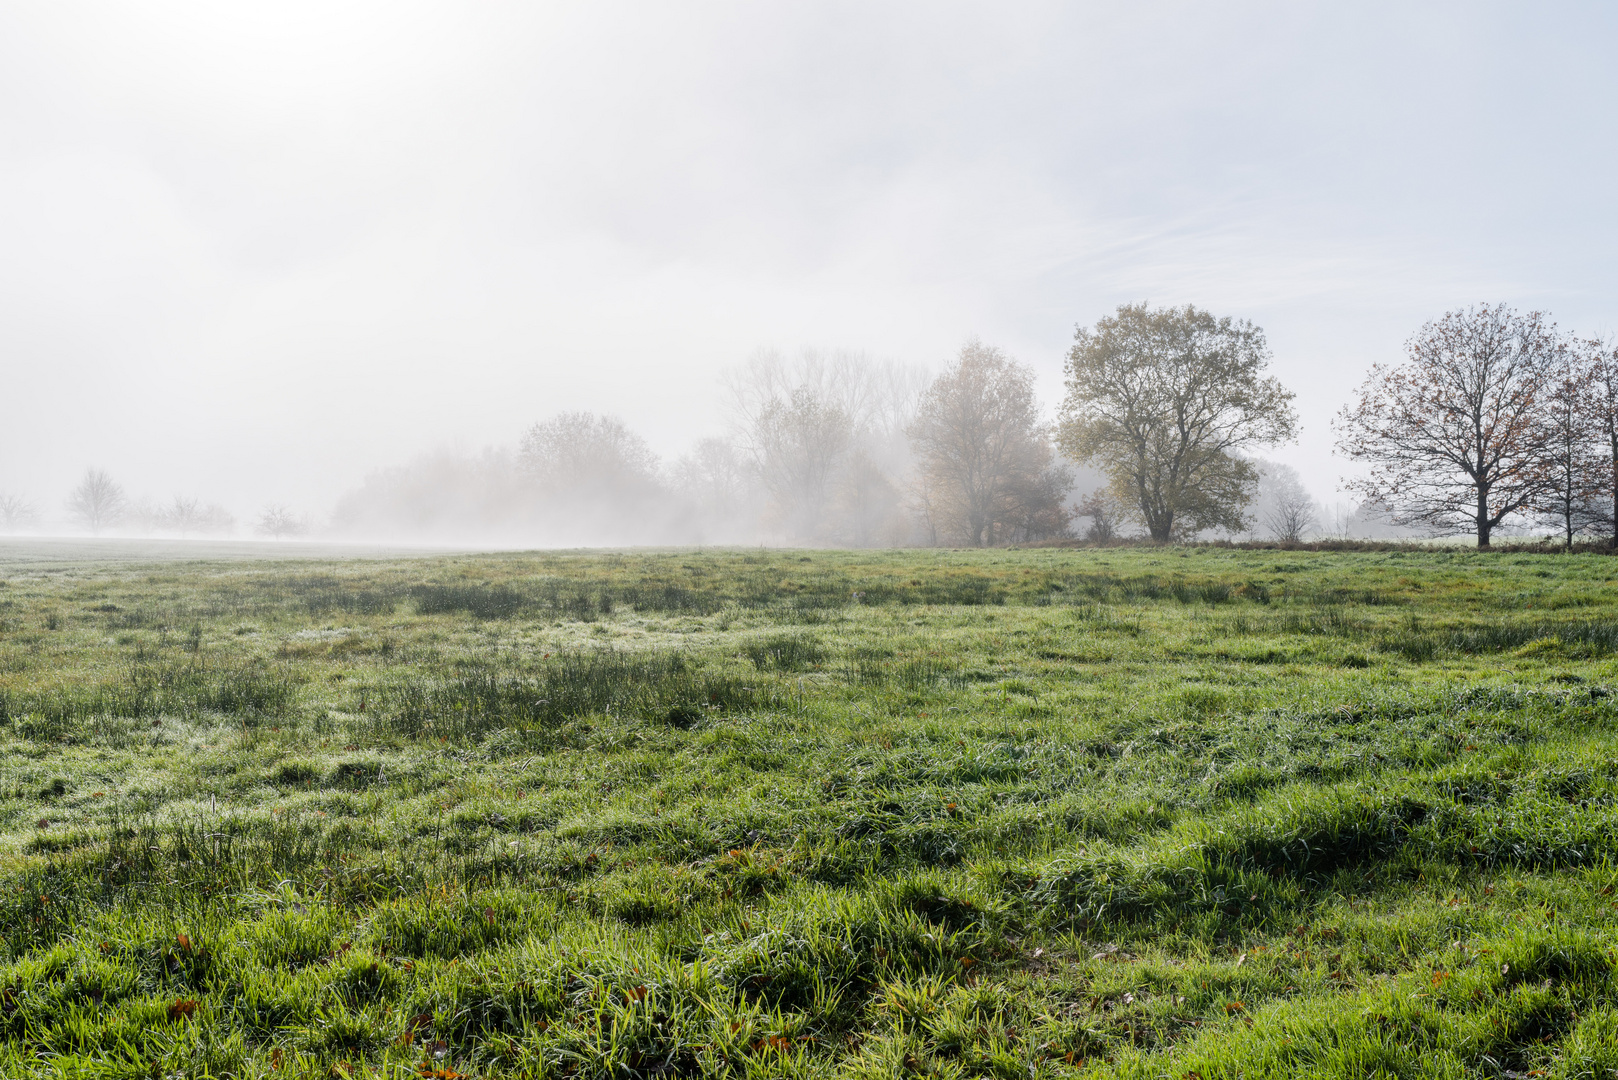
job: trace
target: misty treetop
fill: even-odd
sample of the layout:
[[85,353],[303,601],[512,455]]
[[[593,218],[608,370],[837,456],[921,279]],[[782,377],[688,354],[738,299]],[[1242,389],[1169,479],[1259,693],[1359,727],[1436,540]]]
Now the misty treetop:
[[[724,377],[730,430],[666,464],[617,418],[577,412],[559,414],[530,428],[516,453],[497,449],[475,457],[442,453],[373,476],[338,507],[337,524],[348,532],[384,534],[407,523],[418,532],[445,537],[478,535],[552,544],[765,542],[823,546],[990,545],[1072,537],[1075,520],[1090,518],[1089,538],[1109,541],[1123,521],[1142,524],[1153,539],[1181,538],[1216,528],[1239,533],[1261,522],[1296,540],[1316,523],[1314,505],[1292,471],[1239,455],[1241,451],[1292,437],[1291,393],[1261,374],[1269,355],[1258,328],[1188,308],[1154,312],[1142,305],[1124,308],[1081,337],[1070,363],[1069,397],[1060,427],[1050,421],[1035,393],[1033,370],[991,345],[970,340],[939,375],[850,352],[760,353]],[[1126,403],[1123,434],[1104,429],[1109,409],[1130,386],[1141,391]],[[1109,492],[1084,494],[1098,480],[1059,457],[1060,445],[1078,464],[1101,464]],[[1144,453],[1128,457],[1129,424],[1145,434]]]
[[340,503],[335,524],[352,534],[410,531],[445,538],[484,536],[548,544],[765,542],[858,547],[948,543],[970,546],[1066,536],[1073,476],[1058,464],[1032,388],[1032,372],[991,348],[971,342],[946,374],[931,380],[918,369],[845,352],[760,353],[724,378],[730,431],[703,439],[674,462],[664,462],[618,418],[583,412],[560,413],[529,428],[516,451],[494,450],[475,456],[439,452],[373,476]]
[[1073,483],[1073,472],[1057,462],[1033,387],[1033,372],[992,347],[973,341],[963,348],[956,362],[925,391],[908,430],[917,459],[915,486],[918,507],[933,539],[978,546],[1018,539],[1063,535],[1073,514],[1064,503]]

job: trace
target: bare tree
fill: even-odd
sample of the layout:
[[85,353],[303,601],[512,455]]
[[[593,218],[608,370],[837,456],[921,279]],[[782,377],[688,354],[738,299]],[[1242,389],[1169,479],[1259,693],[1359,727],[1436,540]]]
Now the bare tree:
[[1110,493],[1103,488],[1091,493],[1075,505],[1075,516],[1090,519],[1091,523],[1083,536],[1092,543],[1107,544],[1118,538],[1118,509]]
[[161,513],[162,524],[168,528],[179,533],[183,537],[196,530],[202,519],[202,506],[197,498],[176,495],[171,502]]
[[773,520],[791,536],[808,539],[827,539],[831,531],[828,511],[836,480],[854,446],[853,418],[836,403],[818,396],[808,387],[798,387],[785,399],[773,398],[759,412],[751,443],[757,470],[772,499]]
[[265,506],[262,510],[256,526],[256,531],[263,535],[267,535],[277,540],[306,533],[308,527],[306,521],[285,504],[273,503]]
[[1291,392],[1263,373],[1271,359],[1262,330],[1250,323],[1217,317],[1190,306],[1153,310],[1143,303],[1123,306],[1092,329],[1078,328],[1067,362],[1068,393],[1057,435],[1062,449],[1076,461],[1098,465],[1109,477],[1114,498],[1160,542],[1216,527],[1238,532],[1248,527],[1245,512],[1259,477],[1253,463],[1235,454],[1244,448],[1290,441],[1297,431]]
[[127,500],[121,486],[104,470],[90,468],[69,496],[66,506],[70,514],[93,533],[98,534],[101,530],[117,523],[127,505]]
[[1545,483],[1533,508],[1562,531],[1566,548],[1571,550],[1575,536],[1605,521],[1602,502],[1610,462],[1601,438],[1598,357],[1585,348],[1569,347],[1559,356],[1541,410]]
[[1543,408],[1564,344],[1543,314],[1520,314],[1503,305],[1482,305],[1449,313],[1423,327],[1407,345],[1408,360],[1398,367],[1373,366],[1354,404],[1337,415],[1338,449],[1351,459],[1369,464],[1369,473],[1346,484],[1387,511],[1394,525],[1420,525],[1442,532],[1474,529],[1480,549],[1489,547],[1492,532],[1510,517],[1531,510],[1545,488],[1546,448]]
[[37,521],[38,511],[34,504],[22,495],[14,493],[0,493],[0,526],[9,532],[28,527]]
[[[806,349],[791,359],[771,350],[761,350],[739,368],[725,372],[722,378],[734,424],[746,442],[760,415],[774,403],[789,400],[799,392],[848,416],[855,439],[866,443],[903,442],[905,430],[928,380],[924,371],[916,367],[875,359],[859,351]],[[879,453],[882,447],[867,447]]]
[[1590,394],[1589,399],[1591,435],[1602,448],[1603,472],[1600,488],[1604,495],[1603,517],[1610,528],[1611,546],[1618,549],[1618,347],[1598,340],[1588,340],[1577,344],[1590,369]]
[[898,538],[903,522],[899,478],[907,471],[909,449],[904,434],[924,379],[917,368],[873,359],[859,352],[806,350],[791,359],[767,350],[724,376],[736,445],[745,453],[767,497],[764,519],[793,539],[862,545]]
[[721,530],[743,525],[753,487],[753,478],[744,454],[729,439],[710,437],[698,441],[694,447],[676,461],[672,470],[672,481],[677,493],[694,505],[703,516],[716,524]]
[[1070,476],[1045,476],[1053,467],[1047,431],[1040,421],[1032,371],[994,348],[972,340],[962,348],[954,365],[940,375],[924,393],[909,432],[934,522],[974,547],[1012,540],[1012,533],[1065,528],[1061,505]]
[[1318,525],[1316,504],[1303,485],[1295,469],[1284,464],[1265,461],[1259,463],[1261,474],[1259,485],[1258,512],[1263,522],[1275,538],[1284,542],[1298,542]]
[[176,495],[169,504],[156,512],[156,523],[162,529],[177,533],[183,537],[195,534],[225,533],[233,529],[235,521],[228,511],[216,504],[203,502],[196,497]]
[[1305,492],[1300,495],[1284,495],[1274,509],[1266,518],[1266,524],[1277,539],[1283,542],[1294,543],[1301,541],[1317,524],[1313,501]]

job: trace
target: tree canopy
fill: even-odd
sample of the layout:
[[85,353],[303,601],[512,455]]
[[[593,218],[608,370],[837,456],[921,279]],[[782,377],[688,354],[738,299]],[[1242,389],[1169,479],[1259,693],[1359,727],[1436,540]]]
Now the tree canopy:
[[1121,509],[1160,542],[1214,528],[1241,531],[1248,526],[1246,511],[1258,482],[1258,469],[1237,451],[1292,440],[1297,429],[1292,393],[1265,372],[1271,357],[1262,330],[1250,323],[1213,315],[1191,306],[1153,309],[1144,303],[1122,306],[1091,328],[1078,327],[1067,361],[1067,395],[1058,429],[1058,444],[1072,459],[1101,468]]
[[955,363],[931,384],[923,395],[908,433],[917,459],[917,489],[924,514],[937,534],[975,546],[1061,534],[1071,516],[1061,505],[1072,479],[1068,471],[1053,463],[1047,426],[1042,422],[1031,371],[994,348],[973,340],[963,347]]

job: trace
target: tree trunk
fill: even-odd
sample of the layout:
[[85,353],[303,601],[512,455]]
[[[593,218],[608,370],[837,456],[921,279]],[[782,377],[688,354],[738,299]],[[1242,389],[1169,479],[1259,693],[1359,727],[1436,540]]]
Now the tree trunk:
[[1486,549],[1490,547],[1490,536],[1492,529],[1488,514],[1487,503],[1487,489],[1479,484],[1477,499],[1477,545],[1479,549]]

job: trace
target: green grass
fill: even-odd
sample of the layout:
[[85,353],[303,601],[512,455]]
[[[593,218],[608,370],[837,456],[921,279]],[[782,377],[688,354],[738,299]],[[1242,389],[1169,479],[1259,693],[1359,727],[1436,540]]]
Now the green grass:
[[1618,1075],[1618,562],[1593,555],[1139,549],[974,552],[670,552],[156,564],[0,564],[0,1076],[670,1076],[1603,1077]]

